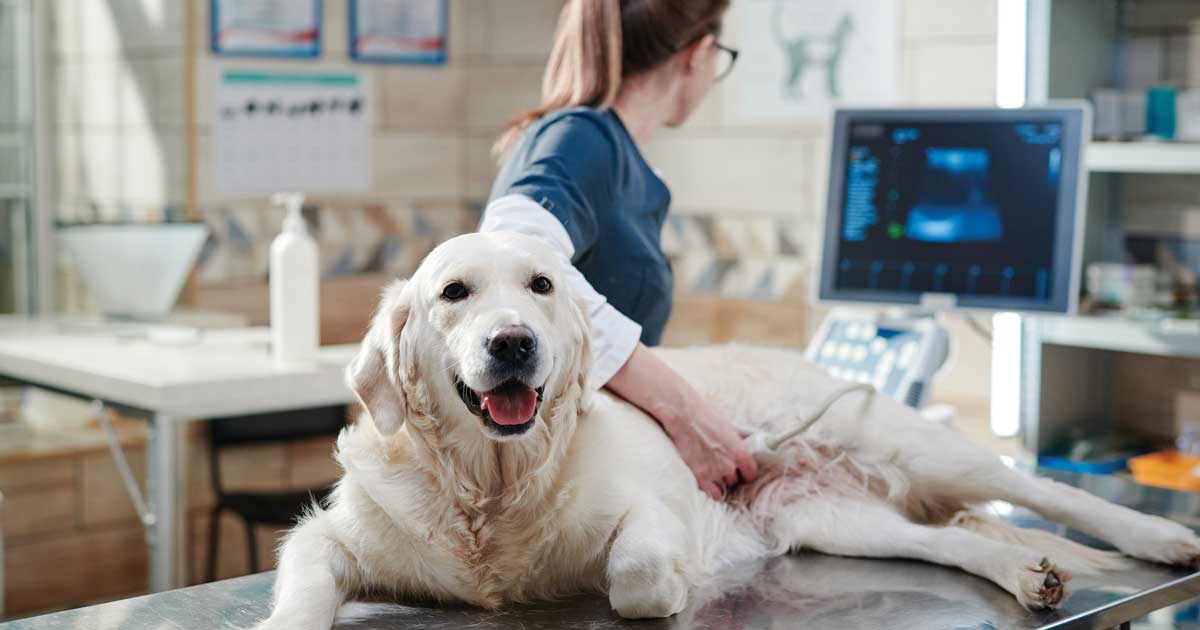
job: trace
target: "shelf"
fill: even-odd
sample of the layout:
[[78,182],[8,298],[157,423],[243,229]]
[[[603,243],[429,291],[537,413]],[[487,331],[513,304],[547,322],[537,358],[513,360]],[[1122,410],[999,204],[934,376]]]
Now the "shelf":
[[1080,316],[1076,317],[1035,317],[1030,322],[1034,334],[1044,343],[1067,346],[1163,356],[1200,357],[1200,320],[1169,319],[1158,321],[1138,321],[1117,317]]
[[12,184],[0,183],[0,199],[6,199],[17,198],[22,199],[28,197],[30,192],[29,187],[21,184]]
[[1189,174],[1200,174],[1200,143],[1140,142],[1093,142],[1087,147],[1086,162],[1089,170],[1095,172]]

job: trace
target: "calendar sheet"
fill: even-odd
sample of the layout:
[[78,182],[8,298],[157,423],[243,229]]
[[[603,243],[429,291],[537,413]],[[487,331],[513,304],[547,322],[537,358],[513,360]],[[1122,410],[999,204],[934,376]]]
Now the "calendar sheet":
[[369,88],[361,74],[352,72],[300,72],[225,70],[218,73],[213,115],[214,177],[217,191],[224,196],[255,195],[287,190],[315,193],[355,193],[369,191],[371,170]]

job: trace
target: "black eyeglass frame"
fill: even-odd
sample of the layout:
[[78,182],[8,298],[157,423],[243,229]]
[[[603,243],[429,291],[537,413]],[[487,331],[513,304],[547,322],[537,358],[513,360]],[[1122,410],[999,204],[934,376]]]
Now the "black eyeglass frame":
[[730,59],[728,67],[722,72],[714,77],[714,81],[719,81],[731,74],[734,67],[739,56],[739,50],[725,45],[716,40],[715,45],[719,52],[727,53],[729,55]]
[[[719,52],[727,53],[730,58],[729,64],[725,71],[714,77],[714,81],[719,81],[727,77],[732,71],[740,54],[740,50],[724,45],[718,40],[713,42]],[[719,30],[713,30],[705,33],[698,37],[691,40],[686,44],[676,48],[676,52],[685,48],[693,44],[709,34],[719,36]]]

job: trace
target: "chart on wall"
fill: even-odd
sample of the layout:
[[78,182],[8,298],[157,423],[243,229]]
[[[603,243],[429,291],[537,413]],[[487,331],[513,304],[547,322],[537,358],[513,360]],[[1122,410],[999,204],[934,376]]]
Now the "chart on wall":
[[320,56],[320,46],[322,2],[318,0],[210,0],[210,46],[215,54],[242,56],[310,57]]
[[225,70],[217,73],[213,117],[214,156],[212,162],[216,190],[223,195],[255,195],[287,190],[315,193],[366,192],[370,187],[371,159],[368,86],[363,76],[353,72],[304,72]]
[[448,0],[349,0],[351,57],[366,62],[438,64],[446,61]]
[[742,120],[781,120],[825,116],[835,105],[881,105],[894,102],[896,95],[897,35],[896,0],[746,0],[737,6],[739,32],[737,42],[741,50],[738,65],[731,77],[736,87],[731,94],[735,116]]

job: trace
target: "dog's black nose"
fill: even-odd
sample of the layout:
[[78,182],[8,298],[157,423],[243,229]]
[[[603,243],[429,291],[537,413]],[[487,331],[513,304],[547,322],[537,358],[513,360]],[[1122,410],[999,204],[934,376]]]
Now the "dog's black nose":
[[530,329],[524,326],[508,326],[497,330],[487,339],[487,348],[490,356],[514,366],[522,365],[529,361],[537,349],[537,340]]

